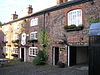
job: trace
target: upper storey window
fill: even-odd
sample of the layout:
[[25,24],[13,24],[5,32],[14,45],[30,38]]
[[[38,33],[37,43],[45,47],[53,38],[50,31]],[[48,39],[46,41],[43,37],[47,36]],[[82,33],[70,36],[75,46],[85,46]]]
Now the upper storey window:
[[19,25],[18,24],[14,24],[13,29],[14,27],[14,31],[15,30],[19,28]]
[[33,18],[31,21],[30,26],[34,26],[38,25],[38,18]]
[[74,9],[76,10],[69,11],[68,14],[68,25],[73,25],[73,24],[77,26],[82,25],[82,9]]
[[37,31],[33,32],[31,32],[30,35],[30,40],[37,40],[38,39],[37,35]]
[[7,32],[9,31],[9,25],[7,25],[3,27],[4,31]]

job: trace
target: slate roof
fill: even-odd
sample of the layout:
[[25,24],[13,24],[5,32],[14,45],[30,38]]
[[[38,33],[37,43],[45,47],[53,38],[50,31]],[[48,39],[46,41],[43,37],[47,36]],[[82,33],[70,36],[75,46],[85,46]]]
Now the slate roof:
[[37,12],[32,14],[30,14],[27,16],[25,16],[21,18],[16,19],[12,21],[10,21],[1,25],[1,26],[4,25],[8,24],[22,20],[35,16],[42,15],[40,14],[45,14],[49,12],[55,11],[61,9],[75,5],[81,4],[86,2],[93,1],[91,0],[76,0],[72,1],[64,3],[51,7]]
[[88,35],[89,33],[89,36],[99,36],[100,34],[100,22],[98,23],[92,23],[90,26]]

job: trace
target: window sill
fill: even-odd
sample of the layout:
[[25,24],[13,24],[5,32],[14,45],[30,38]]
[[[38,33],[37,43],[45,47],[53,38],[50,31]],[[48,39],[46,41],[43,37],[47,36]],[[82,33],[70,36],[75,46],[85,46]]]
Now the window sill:
[[31,57],[36,57],[38,55],[28,55]]
[[73,31],[78,31],[83,30],[83,25],[82,27],[78,27],[70,29],[66,29],[64,30],[68,32]]
[[39,41],[36,39],[32,40],[28,40],[29,43],[33,43]]

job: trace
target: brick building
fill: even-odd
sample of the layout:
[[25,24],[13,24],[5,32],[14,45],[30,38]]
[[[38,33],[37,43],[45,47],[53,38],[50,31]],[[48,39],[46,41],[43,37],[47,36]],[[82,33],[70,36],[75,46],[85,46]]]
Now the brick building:
[[[32,60],[37,54],[40,46],[39,43],[37,36],[38,33],[41,28],[41,27],[45,25],[47,31],[48,31],[50,39],[50,44],[48,52],[49,56],[48,61],[49,64],[56,65],[58,61],[61,61],[67,64],[68,64],[68,66],[76,65],[77,64],[88,63],[88,35],[89,21],[90,17],[96,18],[100,18],[100,13],[99,8],[100,10],[99,0],[57,0],[57,5],[41,11],[34,13],[32,13],[32,9],[33,10],[31,7],[33,6],[29,6],[29,11],[30,11],[29,15],[18,19],[16,19],[7,23],[3,24],[3,26],[12,25],[12,24],[20,22],[21,23],[16,25],[20,25],[22,28],[23,29],[18,29],[21,31],[19,35],[19,42],[17,46],[18,46],[18,57],[23,59],[23,61],[32,61]],[[27,42],[30,40],[33,40],[37,42],[31,43]],[[12,45],[11,46],[12,48]]]
[[[4,41],[3,43],[4,39],[3,40],[4,33],[2,31],[1,26],[0,28],[0,57],[3,58],[4,56],[3,55],[4,51],[3,53],[3,48],[5,45]],[[2,37],[1,38],[1,36],[2,36]]]

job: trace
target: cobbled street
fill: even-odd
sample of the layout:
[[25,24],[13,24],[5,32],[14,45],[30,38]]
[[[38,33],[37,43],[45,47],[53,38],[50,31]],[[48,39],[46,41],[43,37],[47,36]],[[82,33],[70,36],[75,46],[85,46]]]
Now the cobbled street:
[[45,65],[43,66],[44,65],[40,66],[35,66],[31,63],[26,63],[22,62],[20,63],[10,63],[9,65],[5,65],[2,67],[0,67],[0,75],[88,75],[88,71],[85,66],[84,68],[83,66],[83,70],[82,68],[75,67],[74,65],[74,67],[64,68],[59,68],[56,66]]

